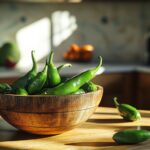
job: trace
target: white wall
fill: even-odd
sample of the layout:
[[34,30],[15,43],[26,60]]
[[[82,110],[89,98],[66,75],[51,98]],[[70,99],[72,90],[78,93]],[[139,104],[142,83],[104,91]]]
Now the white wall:
[[[97,3],[93,3],[65,4],[56,4],[52,3],[46,4],[32,4],[30,3],[16,4],[0,3],[0,45],[6,41],[16,41],[18,31],[31,26],[46,17],[49,21],[49,26],[48,35],[45,35],[45,27],[40,27],[39,31],[39,35],[43,39],[36,43],[41,45],[40,49],[43,53],[47,54],[51,48],[55,50],[55,58],[58,63],[63,60],[63,54],[69,47],[72,43],[83,44],[89,43],[94,45],[95,49],[93,61],[96,61],[96,57],[99,55],[102,55],[106,63],[144,63],[147,58],[147,53],[145,44],[146,40],[145,38],[148,32],[148,28],[150,28],[150,10],[149,12],[150,3],[137,3],[139,2],[132,3],[130,2],[126,3],[117,2],[103,3],[105,2]],[[27,38],[26,43],[28,43],[29,38]],[[43,29],[43,35],[41,31],[42,31]],[[44,46],[47,44],[49,46]],[[41,56],[44,57],[44,54]],[[103,24],[101,20],[103,20]],[[34,32],[30,35],[34,34]],[[37,36],[38,34],[34,35]],[[42,50],[43,45],[43,52]]]

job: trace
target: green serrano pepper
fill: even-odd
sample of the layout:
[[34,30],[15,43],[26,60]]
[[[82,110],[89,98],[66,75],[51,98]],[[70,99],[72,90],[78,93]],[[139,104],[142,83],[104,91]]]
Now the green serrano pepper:
[[6,83],[0,83],[0,93],[10,93],[12,90],[11,86]]
[[97,72],[100,68],[102,64],[102,57],[99,57],[100,60],[99,63],[96,68],[91,69],[81,73],[81,74],[75,76],[70,79],[69,79],[65,82],[64,82],[53,88],[47,89],[46,89],[40,94],[45,95],[65,95],[70,94],[77,91],[77,90],[87,82],[91,80],[96,74]]
[[61,81],[62,83],[65,82],[71,78],[67,77],[61,77]]
[[131,129],[133,130],[129,129],[131,130],[126,130],[118,132],[113,135],[113,139],[116,143],[121,144],[136,144],[142,142],[143,142],[148,139],[150,138],[150,131],[146,130],[135,130]]
[[28,95],[28,91],[27,93],[26,89],[22,88],[18,88],[16,91],[16,93],[17,95],[26,96]]
[[33,94],[37,93],[41,91],[46,81],[47,77],[47,68],[48,70],[47,64],[46,64],[43,70],[37,74],[33,80],[29,83],[28,88],[28,92],[29,94]]
[[82,86],[82,90],[83,88],[86,92],[90,92],[98,90],[97,89],[97,85],[96,85],[92,82],[91,81],[86,83]]
[[48,78],[49,84],[52,88],[53,87],[57,85],[61,82],[61,78],[57,69],[53,62],[53,58],[54,54],[53,51],[51,51],[48,64]]
[[[67,67],[71,67],[72,65],[68,63],[67,64],[60,65],[59,67],[57,67],[57,69],[59,73],[61,72],[63,69]],[[48,77],[49,75],[47,75],[47,79],[45,85],[44,85],[44,88],[47,88],[51,86],[49,85]],[[64,80],[64,77],[61,77],[61,82],[64,82],[65,80]],[[48,74],[50,74],[48,73]],[[48,63],[47,63],[48,64]]]
[[135,121],[141,118],[140,112],[134,107],[130,105],[126,104],[120,104],[117,102],[117,98],[115,96],[114,101],[116,107],[117,107],[120,114],[123,118],[124,119],[128,121]]
[[82,94],[86,92],[82,89],[78,89],[76,92],[70,93],[73,94]]
[[34,53],[36,52],[32,51],[31,53],[32,57],[32,61],[33,65],[31,70],[26,74],[22,77],[18,79],[18,80],[14,82],[12,86],[13,88],[13,90],[17,90],[19,88],[25,88],[26,89],[27,88],[27,84],[36,76],[37,72],[37,65],[35,59]]

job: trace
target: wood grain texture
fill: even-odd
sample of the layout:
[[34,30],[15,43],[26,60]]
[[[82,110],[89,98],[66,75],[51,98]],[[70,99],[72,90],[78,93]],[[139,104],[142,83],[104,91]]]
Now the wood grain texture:
[[31,133],[38,134],[59,134],[74,128],[87,120],[95,110],[99,104],[101,100],[103,93],[103,88],[99,86],[97,91],[84,94],[73,95],[61,96],[26,96],[4,95],[0,95],[0,112],[2,117],[8,122],[14,126],[20,129]]
[[96,108],[97,107],[92,107],[92,108],[80,110],[80,111],[67,112],[63,113],[55,113],[39,114],[23,113],[13,112],[3,111],[2,114],[3,118],[6,120],[15,127],[22,130],[35,134],[44,134],[42,135],[48,134],[46,135],[53,134],[59,134],[61,133],[72,129],[86,121]]
[[118,131],[121,130],[132,128],[139,128],[146,129],[150,130],[150,111],[143,111],[145,110],[140,111],[142,116],[141,120],[137,122],[127,122],[122,120],[122,119],[118,113],[117,109],[103,107],[99,107],[91,117],[85,122],[81,125],[67,132],[62,133],[62,134],[51,136],[43,136],[31,134],[28,134],[24,132],[19,131],[10,125],[1,118],[0,119],[0,150],[56,150],[149,150],[150,148],[150,140],[144,142],[136,145],[117,145],[112,139],[113,134]]

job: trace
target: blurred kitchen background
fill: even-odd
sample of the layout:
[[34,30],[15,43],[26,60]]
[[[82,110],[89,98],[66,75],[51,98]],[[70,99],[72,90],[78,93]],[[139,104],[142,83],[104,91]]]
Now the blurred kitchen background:
[[[39,71],[43,66],[50,51],[50,50],[54,50],[55,56],[55,63],[57,65],[67,62],[73,63],[73,66],[62,71],[62,76],[67,76],[69,77],[95,66],[98,60],[97,58],[100,54],[103,58],[103,66],[97,76],[92,81],[104,87],[104,96],[100,105],[114,107],[112,100],[114,96],[117,96],[120,102],[129,103],[141,109],[150,109],[150,58],[150,1],[138,1],[134,0],[121,2],[114,0],[109,1],[95,0],[2,0],[0,2],[0,63],[0,82],[4,82],[11,83],[30,69],[31,65],[31,50],[35,50],[37,59],[39,64]],[[66,52],[73,51],[78,51],[78,46],[82,48],[86,47],[83,56],[87,55],[87,59],[75,59],[71,52],[66,57]],[[5,62],[1,62],[4,58],[7,47],[14,47],[14,54],[10,54]]]

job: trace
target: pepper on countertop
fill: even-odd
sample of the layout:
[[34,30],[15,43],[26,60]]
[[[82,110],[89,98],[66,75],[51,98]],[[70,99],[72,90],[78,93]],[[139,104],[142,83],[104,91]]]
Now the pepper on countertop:
[[143,142],[148,139],[150,138],[150,131],[146,130],[142,130],[128,129],[130,130],[126,130],[118,132],[113,135],[113,139],[116,143],[121,144],[136,144],[142,142]]
[[123,118],[124,119],[128,121],[135,121],[142,118],[141,117],[141,116],[139,111],[134,107],[128,104],[119,104],[116,97],[114,99],[115,106],[117,107],[120,114]]

